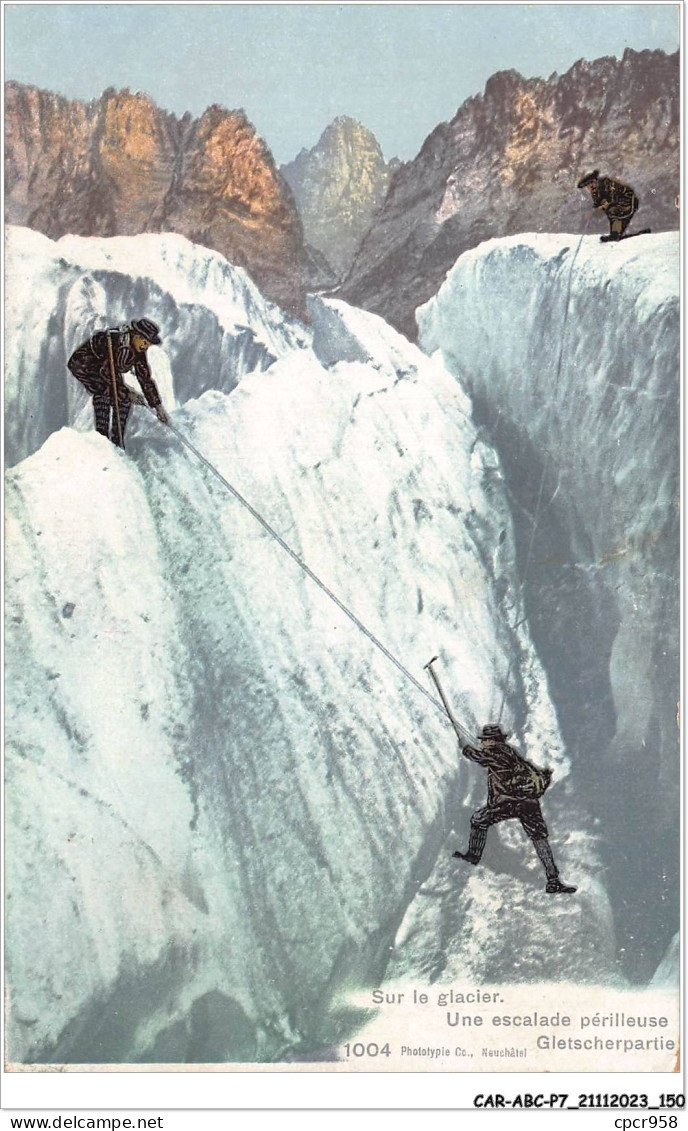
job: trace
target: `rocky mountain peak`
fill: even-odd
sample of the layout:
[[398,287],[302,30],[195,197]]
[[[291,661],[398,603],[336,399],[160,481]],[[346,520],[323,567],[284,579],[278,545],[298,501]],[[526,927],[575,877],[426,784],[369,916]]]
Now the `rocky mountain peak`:
[[112,236],[171,230],[222,253],[230,262],[246,268],[265,295],[292,313],[303,317],[308,279],[308,262],[301,223],[290,191],[263,140],[258,135],[244,112],[213,104],[196,120],[189,113],[180,118],[159,108],[146,93],[110,87],[88,105],[12,81],[6,85],[6,197],[8,222],[33,227],[54,239],[66,234]]
[[326,128],[322,136],[321,141],[326,138],[355,139],[360,143],[371,146],[381,152],[379,145],[374,134],[359,121],[347,115],[339,115]]
[[[526,79],[511,69],[491,75],[482,94],[467,99],[450,122],[439,125],[427,138],[416,158],[399,169],[344,282],[342,294],[351,302],[380,314],[410,337],[416,337],[415,310],[435,292],[460,254],[486,239],[523,232],[581,232],[586,204],[575,186],[582,173],[596,167],[633,185],[640,198],[642,224],[656,231],[678,228],[679,215],[674,203],[679,189],[679,82],[678,53],[626,50],[621,58],[580,59],[562,76]],[[591,222],[590,231],[606,231],[604,218]]]
[[372,132],[355,119],[342,114],[327,126],[316,145],[310,150],[302,149],[293,162],[282,167],[281,172],[291,187],[303,223],[306,239],[329,263],[339,277],[346,273],[375,213],[385,197],[391,176],[397,163],[387,163],[377,140]]

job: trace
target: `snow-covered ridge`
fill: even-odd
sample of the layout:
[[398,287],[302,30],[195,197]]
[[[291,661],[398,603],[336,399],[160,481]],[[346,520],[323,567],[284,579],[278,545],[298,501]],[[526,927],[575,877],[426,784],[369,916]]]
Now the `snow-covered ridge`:
[[55,242],[29,228],[6,228],[5,462],[12,465],[36,450],[52,432],[66,424],[76,424],[89,399],[65,366],[73,349],[97,330],[147,315],[161,326],[164,347],[150,350],[150,364],[168,407],[213,388],[229,391],[245,373],[266,368],[286,351],[308,345],[309,332],[264,298],[243,269],[230,264],[223,256],[173,233],[109,238],[65,236]]
[[627,966],[635,979],[649,976],[676,930],[678,887],[678,623],[679,446],[678,441],[679,312],[678,232],[638,237],[615,245],[601,244],[596,237],[522,235],[490,241],[460,257],[436,296],[417,312],[421,346],[451,368],[474,403],[474,418],[499,453],[512,502],[526,613],[547,674],[566,745],[575,768],[572,779],[578,799],[596,825]]
[[[382,977],[401,919],[456,820],[455,804],[468,806],[484,788],[479,772],[454,797],[457,747],[445,721],[202,468],[152,419],[146,418],[125,456],[97,435],[63,429],[8,474],[8,917],[10,1059],[66,1062],[268,1060],[327,1045],[341,1035],[329,1006],[340,990]],[[447,371],[370,315],[325,304],[311,312],[325,324],[335,316],[351,343],[359,326],[362,352],[389,335],[404,364],[390,365],[387,351],[363,362],[320,363],[310,350],[296,350],[264,371],[246,376],[230,395],[212,390],[174,412],[175,423],[417,677],[436,652],[456,709],[470,727],[494,715],[511,655],[517,650],[521,667],[508,710],[519,736],[557,768],[550,807],[572,822],[564,755],[539,661],[524,625],[511,629],[514,547],[499,465],[466,416],[467,400]],[[512,940],[501,947],[495,921],[482,917],[465,922],[466,953],[482,952],[486,979],[513,970]],[[570,904],[549,925],[561,940],[598,939],[595,974],[610,960],[609,924],[594,911],[584,922]],[[528,901],[533,873],[517,864],[518,874],[507,900]],[[557,853],[579,862],[579,883],[592,859],[574,846]],[[513,843],[507,858],[518,863],[528,850]],[[101,1024],[116,1009],[118,1025]]]

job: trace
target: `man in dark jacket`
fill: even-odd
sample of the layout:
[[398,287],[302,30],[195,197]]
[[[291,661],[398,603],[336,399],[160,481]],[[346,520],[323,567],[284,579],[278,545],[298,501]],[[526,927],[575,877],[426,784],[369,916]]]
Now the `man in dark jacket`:
[[488,803],[472,814],[469,846],[467,852],[455,852],[454,856],[475,865],[479,863],[486,843],[488,827],[503,820],[517,818],[533,844],[546,872],[546,891],[551,894],[562,893],[574,893],[577,889],[561,882],[549,843],[547,827],[542,814],[539,799],[548,786],[551,778],[551,770],[542,770],[528,762],[512,747],[504,741],[508,737],[497,724],[488,724],[481,729],[479,750],[459,740],[463,754],[472,761],[486,768],[488,772]]
[[623,238],[623,234],[639,206],[638,197],[632,188],[619,181],[609,177],[599,175],[597,168],[582,178],[577,185],[578,189],[587,188],[590,193],[596,214],[605,212],[610,225],[609,235],[600,237],[602,242],[617,241]]
[[[161,423],[170,423],[164,408],[146,357],[146,352],[150,345],[161,344],[158,326],[149,319],[143,318],[121,328],[98,332],[74,351],[67,364],[71,372],[92,396],[96,430],[118,446],[124,447],[124,437],[126,425],[132,404],[148,404],[156,413]],[[146,398],[124,383],[122,375],[133,370]]]

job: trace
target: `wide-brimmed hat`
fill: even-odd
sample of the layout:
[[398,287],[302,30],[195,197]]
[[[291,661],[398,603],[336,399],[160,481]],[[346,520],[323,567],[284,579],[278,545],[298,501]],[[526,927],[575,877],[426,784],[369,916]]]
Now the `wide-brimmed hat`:
[[507,732],[504,732],[499,724],[485,724],[480,733],[479,738],[484,739],[496,739],[500,740],[505,739],[509,736]]
[[595,169],[590,173],[586,174],[583,178],[580,179],[577,185],[578,189],[585,187],[591,183],[599,178],[599,170]]
[[131,324],[132,330],[144,338],[151,344],[156,345],[161,344],[162,340],[159,335],[159,326],[149,319],[145,318],[138,320],[133,320]]

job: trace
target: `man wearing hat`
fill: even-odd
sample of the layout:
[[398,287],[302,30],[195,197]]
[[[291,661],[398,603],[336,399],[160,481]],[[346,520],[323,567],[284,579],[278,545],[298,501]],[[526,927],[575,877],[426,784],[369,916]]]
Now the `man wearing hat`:
[[479,750],[459,740],[464,755],[488,770],[488,803],[472,814],[469,846],[466,852],[454,852],[454,856],[475,865],[479,863],[485,846],[489,827],[504,820],[517,818],[533,844],[546,872],[546,893],[574,893],[577,889],[562,882],[549,844],[547,827],[542,814],[539,799],[551,783],[551,771],[540,769],[527,761],[505,741],[508,736],[498,724],[486,724],[481,731]]
[[605,212],[610,225],[609,235],[600,237],[602,242],[617,241],[623,238],[627,227],[639,206],[638,197],[632,188],[613,178],[598,175],[600,171],[596,169],[579,180],[578,189],[587,188],[590,193],[596,213]]
[[[148,404],[156,413],[161,422],[167,424],[169,420],[150,370],[146,355],[149,346],[160,344],[159,328],[151,319],[143,318],[121,328],[98,332],[74,351],[67,364],[71,372],[92,395],[96,430],[118,446],[124,447],[125,428],[132,404]],[[144,397],[124,383],[121,375],[132,370],[140,383]]]

